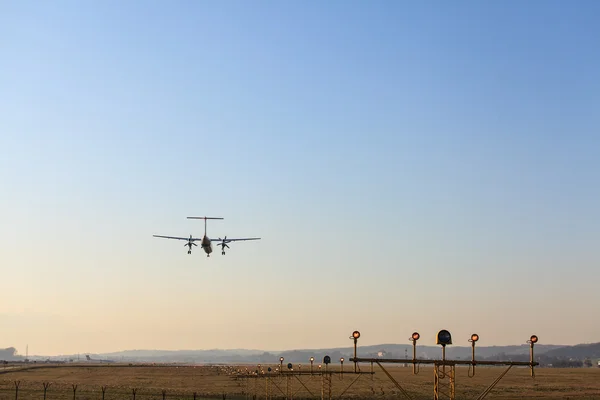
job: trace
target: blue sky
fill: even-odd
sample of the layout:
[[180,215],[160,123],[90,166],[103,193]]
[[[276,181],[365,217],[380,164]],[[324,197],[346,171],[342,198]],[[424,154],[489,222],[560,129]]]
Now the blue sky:
[[[600,340],[600,325],[593,317],[598,299],[599,180],[600,54],[597,49],[599,3],[591,1],[425,2],[293,2],[25,1],[0,4],[0,230],[1,250],[0,345],[41,354],[110,351],[135,348],[304,348],[346,345],[348,334],[359,328],[366,344],[401,342],[417,329],[429,345],[439,329],[449,329],[457,338],[478,331],[482,345],[520,344],[535,332],[543,343],[570,344]],[[260,242],[233,244],[225,258],[218,253],[207,259],[198,249],[190,256],[180,242],[152,238],[152,234],[202,235],[202,222],[184,219],[189,215],[223,216],[223,221],[209,221],[209,236],[261,236]]]

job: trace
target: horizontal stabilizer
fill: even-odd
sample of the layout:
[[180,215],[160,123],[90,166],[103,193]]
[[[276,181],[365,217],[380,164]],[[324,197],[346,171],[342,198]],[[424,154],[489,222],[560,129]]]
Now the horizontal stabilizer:
[[197,219],[210,220],[208,219],[215,220],[222,220],[225,218],[219,217],[186,217],[189,219]]

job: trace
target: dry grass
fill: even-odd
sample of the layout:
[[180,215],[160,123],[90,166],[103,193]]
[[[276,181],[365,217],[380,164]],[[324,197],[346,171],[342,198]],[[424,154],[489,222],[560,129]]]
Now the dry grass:
[[[136,388],[136,400],[162,400],[164,390],[166,399],[192,399],[195,391],[198,399],[202,397],[222,397],[223,393],[227,394],[227,399],[252,397],[265,398],[267,382],[263,379],[234,379],[230,367],[186,366],[131,366],[115,365],[89,366],[40,366],[26,370],[5,372],[0,377],[0,400],[15,400],[15,381],[20,381],[18,400],[43,399],[43,382],[51,382],[46,400],[73,400],[73,384],[77,384],[75,400],[102,400],[101,386],[107,386],[105,400],[133,399],[132,389]],[[535,380],[530,377],[528,368],[513,368],[486,398],[493,399],[600,399],[600,369],[549,369],[537,368]],[[368,375],[362,375],[344,394],[344,398],[403,398],[402,394],[376,365],[373,379]],[[421,367],[419,375],[412,375],[412,367],[385,367],[410,395],[414,399],[433,399],[433,367]],[[456,368],[456,399],[474,399],[505,369],[478,367],[474,378],[467,377],[467,368]],[[320,398],[322,385],[320,376],[300,376],[302,383],[296,378],[290,379],[294,399],[307,398]],[[332,375],[332,397],[337,398],[354,380],[356,376],[346,372],[341,380],[339,375]],[[285,378],[275,378],[271,386],[273,398],[285,398],[288,383]],[[369,371],[369,365],[362,365],[362,371]],[[350,371],[352,364],[345,370]]]

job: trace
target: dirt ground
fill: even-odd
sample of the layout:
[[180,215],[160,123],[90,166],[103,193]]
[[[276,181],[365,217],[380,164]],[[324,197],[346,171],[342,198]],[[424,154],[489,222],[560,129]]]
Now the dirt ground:
[[[340,398],[405,398],[404,391],[413,399],[432,399],[434,392],[434,371],[433,367],[421,366],[418,375],[413,375],[412,367],[392,366],[385,368],[400,385],[402,389],[398,388],[378,366],[373,367],[374,375],[367,374],[359,375],[352,374],[352,365],[345,367],[344,374],[332,373],[330,386],[318,373],[311,375],[280,376],[274,372],[267,380],[266,374],[258,378],[236,378],[236,372],[240,370],[244,373],[256,370],[256,366],[163,366],[93,365],[78,366],[67,365],[40,365],[27,369],[0,369],[0,400],[111,400],[121,399],[142,400],[159,400],[192,399],[211,398],[243,399],[286,398],[302,399],[326,397]],[[528,367],[513,367],[488,395],[487,399],[600,399],[600,368],[577,368],[571,369],[537,368],[533,379]],[[456,399],[475,399],[503,372],[505,368],[477,367],[475,377],[469,377],[468,367],[457,367],[455,377]],[[370,365],[361,365],[361,372],[370,372]],[[448,376],[439,383],[448,386]],[[47,387],[44,398],[44,383]]]

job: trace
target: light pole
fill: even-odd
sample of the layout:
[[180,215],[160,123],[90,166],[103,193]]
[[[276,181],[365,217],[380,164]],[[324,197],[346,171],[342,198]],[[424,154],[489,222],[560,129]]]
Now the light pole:
[[351,334],[353,335],[349,338],[353,339],[354,343],[354,371],[356,374],[357,370],[357,360],[356,362],[357,354],[357,341],[360,336],[360,332],[359,331],[355,331]]
[[537,343],[538,339],[539,338],[535,335],[533,335],[529,338],[531,339],[527,342],[530,344],[530,358],[531,372],[531,376],[534,377],[534,371],[533,367],[534,357],[534,344]]
[[410,339],[412,341],[413,345],[413,374],[416,374],[416,362],[415,364],[416,356],[416,344],[420,337],[420,334],[417,332],[413,332]]
[[475,333],[471,335],[471,339],[469,341],[471,342],[472,350],[472,358],[473,376],[475,373],[475,344],[479,339],[479,338],[478,334],[475,334]]

